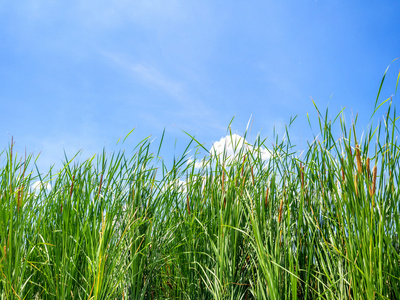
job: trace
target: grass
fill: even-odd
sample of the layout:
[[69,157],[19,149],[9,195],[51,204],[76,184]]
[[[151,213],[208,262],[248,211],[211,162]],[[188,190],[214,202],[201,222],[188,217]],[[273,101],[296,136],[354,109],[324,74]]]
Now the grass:
[[[62,169],[56,173],[34,176],[32,171],[32,156],[18,157],[13,151],[13,143],[1,154],[0,185],[0,299],[400,299],[400,254],[399,177],[400,149],[397,143],[396,111],[388,100],[387,111],[381,123],[359,138],[355,124],[346,125],[342,112],[332,121],[318,111],[320,134],[305,150],[301,157],[291,142],[288,127],[284,139],[275,138],[269,160],[263,160],[259,149],[267,143],[259,137],[248,151],[238,146],[234,157],[208,155],[199,170],[189,158],[188,150],[194,147],[201,150],[202,146],[193,138],[181,157],[169,169],[157,155],[153,153],[151,142],[147,138],[138,144],[132,157],[121,151],[108,155],[104,152],[80,163],[74,159],[66,161]],[[41,182],[35,192],[31,187],[35,181]],[[335,139],[332,133],[340,129],[340,138]],[[52,189],[45,188],[50,182]]]

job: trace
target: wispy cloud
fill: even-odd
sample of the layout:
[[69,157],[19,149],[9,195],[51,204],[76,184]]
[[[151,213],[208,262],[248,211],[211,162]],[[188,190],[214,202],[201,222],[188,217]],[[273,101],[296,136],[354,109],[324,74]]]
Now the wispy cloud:
[[[162,62],[158,64],[151,64],[144,61],[135,62],[121,54],[103,51],[102,54],[109,60],[129,76],[136,82],[139,82],[151,90],[158,91],[165,95],[170,102],[164,102],[157,110],[157,123],[164,122],[164,126],[171,122],[178,128],[191,131],[199,129],[209,131],[210,129],[223,131],[227,128],[221,125],[218,117],[200,97],[194,90],[199,89],[196,84],[187,79],[177,78],[169,73],[165,66]],[[149,103],[157,103],[160,98],[153,99],[149,98]],[[148,112],[143,112],[139,113],[143,115],[148,119],[151,114]],[[164,117],[169,117],[166,121]]]
[[111,53],[103,52],[104,55],[110,59],[115,63],[125,69],[130,71],[133,76],[151,88],[159,89],[173,97],[173,99],[182,102],[184,95],[184,87],[182,83],[178,81],[172,79],[167,76],[155,67],[142,62],[134,63],[131,62],[119,55]]

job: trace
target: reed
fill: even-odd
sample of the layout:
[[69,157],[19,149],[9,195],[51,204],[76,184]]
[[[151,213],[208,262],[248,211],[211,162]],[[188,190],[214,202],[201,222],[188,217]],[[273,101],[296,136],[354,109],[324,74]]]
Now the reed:
[[[203,147],[193,138],[184,152],[169,168],[153,151],[155,146],[147,139],[141,141],[130,156],[124,152],[102,153],[82,162],[66,159],[61,170],[44,174],[36,172],[33,156],[18,157],[11,140],[10,147],[1,154],[0,179],[0,299],[400,299],[400,243],[399,178],[400,148],[397,142],[397,115],[392,103],[388,101],[383,122],[369,130],[361,140],[356,140],[355,123],[348,131],[342,111],[332,123],[326,111],[325,118],[318,110],[321,139],[308,144],[300,158],[298,150],[290,141],[288,127],[285,140],[276,136],[269,159],[263,161],[259,149],[268,145],[259,136],[251,147],[236,148],[233,157],[211,155],[205,157],[201,168],[197,168],[194,161],[189,160],[189,149]],[[28,189],[38,180],[36,191]],[[339,127],[341,138],[333,138]]]

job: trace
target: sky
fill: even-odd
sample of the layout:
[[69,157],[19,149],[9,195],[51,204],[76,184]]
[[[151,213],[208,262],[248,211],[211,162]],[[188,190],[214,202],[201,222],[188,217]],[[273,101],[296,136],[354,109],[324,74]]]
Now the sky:
[[250,119],[251,129],[247,140],[252,144],[258,133],[272,143],[274,130],[281,135],[292,117],[298,116],[291,128],[293,142],[304,148],[313,133],[308,124],[307,113],[313,122],[318,119],[311,97],[322,112],[328,107],[333,118],[343,107],[349,119],[358,113],[361,126],[368,125],[383,74],[390,64],[381,95],[382,101],[394,94],[400,61],[391,62],[400,56],[400,1],[341,1],[337,0],[301,1],[181,1],[177,0],[53,1],[30,0],[24,1],[0,1],[0,101],[1,105],[0,132],[0,149],[7,149],[13,139],[17,151],[22,157],[25,151],[40,156],[37,163],[40,169],[46,170],[52,165],[60,166],[66,152],[70,158],[81,149],[83,159],[103,150],[114,151],[118,140],[136,128],[121,147],[129,151],[145,137],[150,136],[156,144],[165,128],[165,137],[161,154],[167,161],[182,152],[190,139],[186,132],[192,135],[208,149],[225,137],[231,120],[232,133],[242,136]]

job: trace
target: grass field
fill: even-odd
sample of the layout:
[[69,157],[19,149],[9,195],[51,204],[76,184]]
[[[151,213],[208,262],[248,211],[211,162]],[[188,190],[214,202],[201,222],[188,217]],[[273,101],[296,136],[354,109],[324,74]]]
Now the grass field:
[[[289,129],[284,138],[273,141],[269,159],[263,159],[259,149],[268,145],[260,137],[249,147],[238,147],[234,157],[208,155],[199,169],[189,158],[188,149],[197,148],[206,152],[194,138],[182,156],[175,160],[172,168],[166,167],[148,139],[138,144],[133,155],[128,157],[124,152],[103,153],[83,162],[67,161],[61,171],[35,176],[33,156],[17,156],[13,151],[13,143],[1,154],[0,183],[0,299],[343,299],[400,299],[400,248],[399,171],[400,149],[397,141],[396,112],[389,98],[381,107],[376,103],[375,119],[382,109],[387,108],[381,122],[362,135],[356,132],[354,124],[346,124],[341,114],[331,120],[319,112],[320,135],[300,155],[291,143]],[[333,137],[333,130],[342,132],[340,138]],[[31,184],[40,180],[34,191]]]

